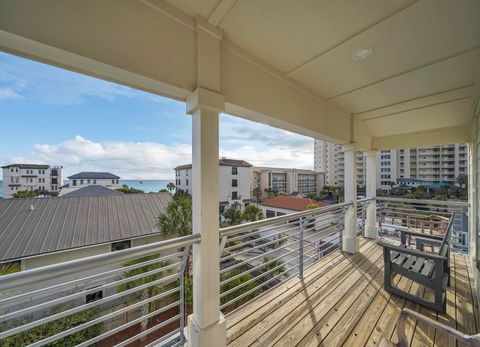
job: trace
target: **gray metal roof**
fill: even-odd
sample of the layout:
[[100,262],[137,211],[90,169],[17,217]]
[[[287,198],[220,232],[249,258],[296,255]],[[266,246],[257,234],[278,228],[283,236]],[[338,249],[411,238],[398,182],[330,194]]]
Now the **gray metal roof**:
[[68,177],[68,179],[120,179],[120,177],[108,172],[81,172],[79,173],[78,173]]
[[48,169],[49,167],[49,165],[39,164],[9,164],[11,165],[2,166],[2,168],[19,167],[19,168],[30,169]]
[[100,185],[90,185],[75,190],[65,194],[61,196],[63,197],[82,196],[101,196],[118,195],[122,195],[124,194],[120,192]]
[[95,196],[53,197],[37,199],[0,199],[0,261],[10,260],[64,250],[144,236],[159,232],[155,225],[155,219],[164,212],[172,198],[170,193],[160,193],[124,194],[117,196]]

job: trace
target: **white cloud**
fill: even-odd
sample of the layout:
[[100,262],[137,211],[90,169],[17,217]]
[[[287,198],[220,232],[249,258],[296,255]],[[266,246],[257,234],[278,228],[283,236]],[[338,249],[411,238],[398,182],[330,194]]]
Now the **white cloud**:
[[12,162],[38,162],[64,166],[66,176],[81,171],[109,171],[118,175],[125,179],[171,179],[174,175],[173,168],[178,165],[191,162],[191,146],[186,144],[168,145],[151,142],[125,142],[117,141],[95,142],[77,135],[75,138],[58,144],[35,144],[33,153],[29,156],[11,158]]
[[[174,175],[174,167],[182,164],[191,163],[191,144],[176,144],[168,145],[152,142],[132,142],[112,141],[96,142],[80,136],[76,136],[72,139],[56,144],[35,144],[31,155],[11,157],[11,162],[47,163],[53,165],[64,165],[65,176],[82,171],[109,171],[118,175],[125,179],[172,179]],[[261,148],[252,145],[232,146],[221,144],[220,155],[230,158],[246,160],[257,166],[293,167],[311,169],[313,165],[313,147],[307,140],[305,143],[292,145],[287,140],[284,145],[269,146]]]
[[0,100],[5,99],[21,99],[22,97],[17,91],[12,88],[6,87],[8,88],[0,88]]

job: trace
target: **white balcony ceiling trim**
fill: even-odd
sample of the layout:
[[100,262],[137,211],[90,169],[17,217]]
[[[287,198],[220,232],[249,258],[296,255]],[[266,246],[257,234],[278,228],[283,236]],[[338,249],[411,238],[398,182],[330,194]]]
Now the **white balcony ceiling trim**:
[[[196,43],[197,18],[203,18],[212,34],[223,37],[221,55],[221,91],[226,101],[226,112],[308,135],[341,143],[356,142],[362,148],[390,148],[394,146],[409,146],[420,142],[426,145],[441,144],[451,140],[468,141],[472,122],[475,79],[480,64],[480,0],[391,0],[337,1],[303,0],[293,1],[261,0],[160,0],[116,1],[112,0],[67,2],[54,0],[47,3],[23,0],[9,1],[0,1],[0,48],[10,52],[182,100],[198,87]],[[355,62],[351,55],[363,48],[373,48],[373,55]]]

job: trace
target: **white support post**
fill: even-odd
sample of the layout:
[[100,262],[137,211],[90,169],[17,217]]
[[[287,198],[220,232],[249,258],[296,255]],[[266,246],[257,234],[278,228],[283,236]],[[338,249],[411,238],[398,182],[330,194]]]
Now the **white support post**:
[[187,99],[187,112],[192,114],[192,172],[193,234],[201,234],[201,243],[193,246],[193,314],[189,317],[188,332],[188,340],[189,346],[208,346],[221,347],[226,346],[226,322],[220,311],[219,254],[219,149],[219,114],[224,106],[224,99],[220,94],[200,88]]
[[197,90],[187,97],[187,113],[192,114],[192,176],[193,190],[192,194],[193,212],[192,218],[194,234],[201,234],[201,243],[193,246],[193,314],[189,316],[188,329],[188,345],[196,347],[226,347],[226,322],[220,310],[220,276],[219,233],[219,114],[224,111],[225,101],[221,91],[220,75],[221,71],[221,54],[220,43],[223,37],[222,30],[212,26],[204,18],[197,18]]
[[[365,151],[366,167],[366,197],[376,199],[377,166],[377,153],[375,150]],[[366,214],[365,237],[373,239],[378,239],[378,232],[376,224],[376,200],[372,200],[368,202]]]
[[357,183],[355,147],[352,145],[343,145],[344,155],[344,202],[353,202],[353,206],[349,207],[345,214],[345,218],[342,250],[349,253],[357,253],[359,248],[359,244],[357,235],[358,233],[356,206],[357,194]]

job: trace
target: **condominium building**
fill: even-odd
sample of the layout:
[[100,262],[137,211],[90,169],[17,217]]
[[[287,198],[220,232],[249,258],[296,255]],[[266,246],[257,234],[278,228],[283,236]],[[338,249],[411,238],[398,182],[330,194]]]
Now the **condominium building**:
[[107,172],[81,172],[76,174],[75,174],[68,177],[69,183],[63,186],[60,192],[60,196],[63,196],[77,190],[90,186],[99,186],[106,187],[110,189],[117,189],[121,187],[120,181],[120,177],[111,173]]
[[[389,150],[378,151],[377,180],[377,188],[387,190],[400,179],[407,178],[419,179],[432,184],[442,182],[455,183],[458,176],[467,174],[467,144],[451,144],[432,147]],[[325,172],[325,184],[330,185],[344,185],[344,163],[342,146],[315,139],[314,150],[314,166],[316,171]],[[357,152],[357,182],[360,187],[365,185],[365,161],[363,152]]]
[[[219,189],[220,211],[223,211],[228,208],[234,206],[241,209],[247,204],[252,202],[251,196],[252,178],[252,165],[246,161],[223,158],[219,159]],[[176,184],[176,189],[184,191],[192,195],[193,189],[192,164],[178,166],[175,168]]]
[[253,167],[253,189],[259,188],[262,193],[262,197],[266,197],[268,192],[278,193],[282,192],[288,194],[299,193],[305,196],[312,194],[318,195],[324,185],[324,173],[308,170],[288,168],[260,167]]
[[14,194],[23,191],[28,191],[38,190],[44,192],[48,192],[53,195],[58,194],[63,181],[62,180],[62,166],[54,166],[38,164],[11,164],[3,167],[3,184],[4,198],[12,198]]

